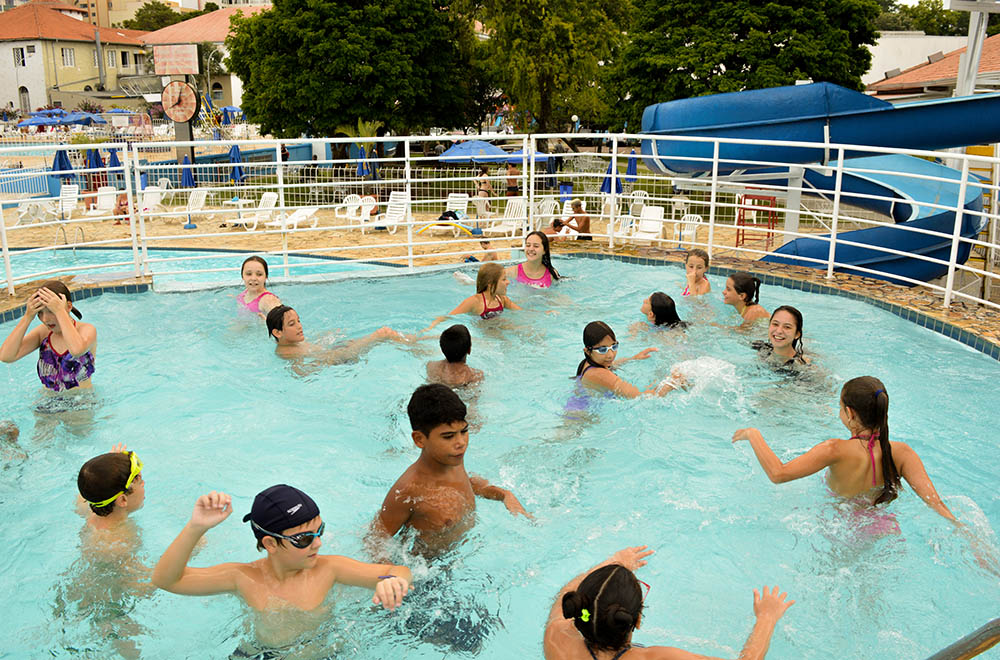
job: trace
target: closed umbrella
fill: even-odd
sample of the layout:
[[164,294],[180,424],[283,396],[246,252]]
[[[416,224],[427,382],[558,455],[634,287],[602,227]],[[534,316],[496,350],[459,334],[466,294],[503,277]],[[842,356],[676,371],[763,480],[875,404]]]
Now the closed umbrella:
[[[182,161],[181,187],[188,188],[194,188],[196,184],[192,170],[189,156],[185,154]],[[190,211],[189,212],[188,222],[184,226],[185,229],[194,229],[198,226],[193,222]]]
[[74,176],[73,172],[73,168],[66,151],[62,149],[56,151],[52,167],[52,174],[58,177],[70,177]]
[[621,180],[617,176],[612,177],[613,167],[613,163],[609,163],[605,178],[600,189],[600,193],[611,194],[612,179],[614,177],[615,185],[615,190],[617,194],[622,194],[622,185]]
[[117,150],[109,150],[109,154],[107,162],[107,168],[110,170],[113,184],[116,188],[120,187],[118,182],[124,178],[124,173],[121,161],[119,159]]
[[635,155],[635,151],[633,148],[628,158],[628,162],[625,177],[625,181],[629,183],[634,183],[637,179],[637,158]]
[[358,176],[364,178],[368,176],[371,172],[367,162],[367,154],[364,146],[360,146],[359,160],[356,172]]
[[222,111],[222,117],[220,123],[222,125],[228,125],[232,123],[230,116],[230,114],[228,110],[224,108]]
[[[92,148],[87,151],[86,158],[86,168],[92,170],[103,170],[105,165],[100,155],[99,150],[95,148]],[[102,171],[97,172],[89,172],[89,176],[91,184],[90,188],[96,190],[98,187],[107,185],[107,173]]]
[[229,177],[232,180],[236,182],[241,182],[247,177],[241,165],[242,161],[239,146],[234,144],[229,151],[229,162],[234,165],[231,169]]

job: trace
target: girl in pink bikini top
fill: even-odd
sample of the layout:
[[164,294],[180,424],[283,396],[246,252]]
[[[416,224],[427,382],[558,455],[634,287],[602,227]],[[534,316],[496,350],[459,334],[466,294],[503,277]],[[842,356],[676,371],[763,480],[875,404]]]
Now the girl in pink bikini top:
[[[483,319],[491,319],[500,315],[505,309],[520,310],[521,308],[506,295],[508,280],[505,270],[500,264],[493,262],[482,264],[479,270],[476,281],[476,294],[468,297],[447,315],[450,316],[464,314],[477,315]],[[423,332],[428,332],[448,317],[440,316],[431,323]]]
[[[560,276],[551,263],[551,256],[548,238],[544,233],[536,231],[526,235],[524,247],[526,261],[516,266],[512,266],[507,269],[507,276],[519,283],[538,288],[549,288]],[[529,276],[529,272],[542,275],[535,277]]]
[[258,256],[251,256],[244,261],[241,270],[241,275],[246,288],[243,292],[237,295],[237,301],[241,309],[244,309],[263,318],[266,317],[267,312],[281,304],[280,299],[265,288],[268,275],[268,266],[265,260]]

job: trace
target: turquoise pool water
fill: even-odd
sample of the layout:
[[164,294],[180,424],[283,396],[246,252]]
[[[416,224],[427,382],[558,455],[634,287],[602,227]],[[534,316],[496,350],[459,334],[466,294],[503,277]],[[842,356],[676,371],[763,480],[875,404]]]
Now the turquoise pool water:
[[[154,249],[148,251],[147,264],[157,290],[177,289],[199,285],[227,284],[239,281],[239,267],[247,253],[200,250],[174,250]],[[13,277],[52,270],[57,271],[53,276],[72,274],[83,277],[99,277],[102,272],[107,271],[121,274],[134,272],[133,255],[131,249],[82,249],[45,252],[23,253],[18,251],[11,251],[11,265]],[[317,275],[376,269],[380,266],[297,255],[290,255],[288,259],[290,276]],[[282,256],[267,256],[273,278],[281,278],[284,274]],[[78,270],[82,267],[102,264],[120,264],[108,268]],[[3,271],[0,267],[0,286],[7,285]],[[189,271],[209,271],[215,269],[233,269],[228,271],[200,272],[184,272]]]
[[[707,301],[678,300],[682,317],[695,323],[684,336],[628,336],[643,297],[658,288],[675,295],[684,287],[682,269],[563,258],[556,265],[568,277],[549,293],[511,287],[510,295],[527,309],[490,322],[466,319],[474,338],[470,364],[488,373],[479,390],[464,393],[473,426],[466,468],[516,492],[537,521],[511,517],[499,502],[478,501],[478,522],[464,543],[439,564],[401,555],[420,579],[407,604],[394,614],[373,610],[363,589],[338,589],[302,657],[539,658],[544,622],[556,591],[570,578],[627,545],[648,544],[657,551],[639,576],[653,586],[637,641],[735,658],[752,625],[752,588],[777,583],[797,601],[777,627],[769,659],[924,658],[970,632],[1000,612],[1000,580],[977,564],[968,544],[906,488],[892,506],[903,534],[881,539],[857,539],[849,520],[826,494],[821,475],[776,487],[767,480],[748,446],[729,442],[735,428],[758,425],[779,456],[789,459],[827,437],[846,437],[837,416],[837,393],[844,380],[867,373],[881,377],[891,396],[891,438],[912,443],[948,506],[996,553],[1000,503],[995,410],[1000,409],[1000,364],[966,347],[861,302],[764,286],[763,305],[794,304],[805,314],[805,347],[819,366],[809,380],[790,380],[759,365],[746,337],[707,324],[736,320],[720,299],[724,280],[712,277],[713,293]],[[73,509],[76,473],[84,461],[124,440],[145,461],[146,505],[133,519],[139,540],[138,559],[151,566],[183,526],[198,495],[217,488],[233,494],[235,514],[209,534],[193,565],[257,559],[252,533],[240,520],[258,490],[285,481],[313,495],[327,524],[323,552],[365,558],[362,539],[389,486],[416,457],[404,408],[429,359],[439,359],[434,341],[420,350],[382,344],[359,361],[298,377],[276,356],[261,324],[236,315],[233,289],[177,294],[104,295],[79,304],[100,337],[92,424],[71,427],[31,411],[39,390],[31,358],[0,368],[0,418],[17,421],[29,460],[5,462],[0,483],[0,523],[10,541],[1,561],[7,658],[106,657],[124,648],[139,648],[143,658],[225,658],[253,633],[254,620],[235,597],[189,598],[161,592],[125,597],[105,576],[121,569],[89,563],[80,548],[81,519]],[[321,341],[358,336],[382,325],[414,332],[471,292],[449,273],[274,287],[300,313],[308,338]],[[616,329],[625,357],[649,345],[661,348],[654,358],[624,366],[621,375],[644,388],[683,361],[694,387],[661,400],[602,401],[585,420],[567,420],[563,413],[580,353],[582,327],[599,318]],[[476,651],[453,651],[438,634],[415,635],[431,617],[450,621],[453,612],[466,613],[482,643]]]

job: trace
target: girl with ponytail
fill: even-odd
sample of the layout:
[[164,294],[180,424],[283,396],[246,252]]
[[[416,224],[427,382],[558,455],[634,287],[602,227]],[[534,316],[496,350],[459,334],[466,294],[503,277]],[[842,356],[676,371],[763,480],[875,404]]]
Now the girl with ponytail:
[[769,319],[768,311],[759,304],[760,279],[746,272],[741,271],[735,273],[728,278],[723,293],[723,302],[734,307],[743,319],[743,327],[759,319]]
[[803,454],[784,464],[772,451],[759,431],[754,428],[740,429],[733,434],[733,441],[748,440],[763,469],[772,482],[779,483],[798,479],[828,468],[827,483],[833,493],[846,498],[857,498],[867,504],[874,505],[890,502],[897,497],[902,477],[925,502],[938,513],[953,522],[958,521],[941,500],[917,453],[906,444],[889,440],[888,412],[889,396],[883,383],[875,377],[865,376],[850,380],[843,386],[840,398],[840,419],[852,436],[848,439],[831,439],[817,445]]
[[525,257],[525,262],[506,268],[508,278],[522,284],[538,288],[548,288],[561,277],[551,263],[551,255],[548,237],[543,232],[533,231],[526,236],[524,245]]
[[[631,641],[634,631],[639,628],[645,599],[651,586],[639,580],[633,572],[646,564],[645,558],[653,553],[646,545],[621,550],[601,564],[575,578],[561,590],[551,610],[544,637],[544,657],[548,660],[639,660],[643,658],[660,658],[720,660],[709,656],[695,655],[680,649],[668,647],[644,647]],[[760,660],[765,657],[775,625],[784,613],[794,602],[786,600],[787,596],[776,587],[772,590],[764,587],[762,596],[754,589],[754,611],[757,621],[739,657],[743,660]]]

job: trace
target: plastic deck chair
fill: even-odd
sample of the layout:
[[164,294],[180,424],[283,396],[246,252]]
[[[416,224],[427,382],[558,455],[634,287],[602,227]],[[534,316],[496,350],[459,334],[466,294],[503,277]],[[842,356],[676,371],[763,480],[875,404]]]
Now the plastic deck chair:
[[338,205],[334,207],[334,214],[335,218],[343,218],[353,224],[354,222],[363,223],[366,219],[361,212],[361,196],[357,194],[349,194],[344,197],[342,204]]
[[78,207],[79,193],[79,186],[75,184],[62,184],[58,201],[58,218],[63,221],[71,219],[73,212]]
[[660,206],[652,206],[646,205],[643,209],[638,223],[634,232],[631,237],[636,242],[642,241],[651,243],[662,238],[663,232],[664,207]]
[[[445,212],[452,211],[457,217],[462,218],[467,215],[469,199],[468,193],[450,193],[446,201],[446,207]],[[451,233],[454,237],[458,237],[460,229],[452,225],[440,225],[436,224],[428,227],[428,231],[432,233]]]
[[509,235],[512,239],[515,235],[522,230],[527,221],[526,212],[526,201],[522,198],[513,197],[508,199],[502,220],[494,223],[482,231],[487,235],[494,234]]
[[248,215],[238,219],[232,223],[233,227],[242,225],[247,231],[252,231],[256,229],[258,224],[266,221],[270,218],[277,203],[278,195],[276,192],[265,192],[261,197],[258,207]]
[[91,216],[111,216],[115,208],[118,191],[114,186],[100,186],[96,193],[94,207],[86,211],[84,215]]
[[189,225],[193,225],[193,215],[204,208],[206,201],[208,191],[204,189],[196,189],[191,192],[188,198],[186,209],[187,217],[188,221],[186,227]]
[[537,203],[533,229],[536,230],[542,227],[550,226],[557,213],[558,207],[557,200],[550,198],[546,198]]
[[164,208],[162,202],[162,189],[157,186],[148,186],[141,192],[141,197],[140,206],[143,212],[147,212],[155,210],[161,210]]
[[165,202],[173,197],[173,191],[170,179],[166,177],[162,177],[157,180],[157,186],[163,191],[162,196],[162,200]]
[[[405,223],[410,217],[410,202],[408,193],[401,191],[390,192],[389,202],[387,203],[385,212],[377,215],[374,221],[368,225],[374,228],[384,228],[388,230],[391,235],[397,231],[399,224]],[[364,234],[366,224],[362,224],[362,231]]]
[[678,240],[678,248],[682,248],[685,239],[692,243],[696,242],[698,226],[703,222],[702,216],[695,214],[686,214],[681,219],[680,224],[675,225],[674,237]]
[[283,215],[277,220],[265,223],[267,227],[279,227],[286,230],[290,229],[293,230],[297,229],[300,222],[306,222],[311,218],[312,220],[311,227],[314,228],[318,225],[318,218],[315,214],[319,211],[318,207],[302,207],[297,209],[289,215]]

